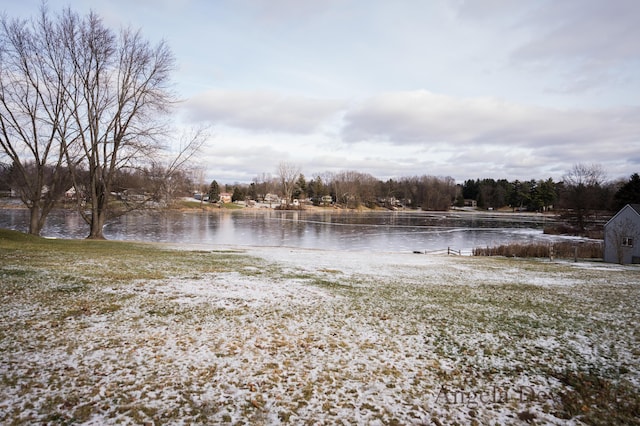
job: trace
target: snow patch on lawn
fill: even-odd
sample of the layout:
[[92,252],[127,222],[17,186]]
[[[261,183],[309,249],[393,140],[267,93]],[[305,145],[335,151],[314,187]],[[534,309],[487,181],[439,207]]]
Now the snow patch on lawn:
[[278,301],[284,303],[307,304],[320,303],[322,299],[336,297],[318,288],[308,286],[303,281],[290,279],[285,282],[278,282],[271,279],[259,280],[251,276],[245,276],[238,272],[226,272],[228,273],[207,274],[195,279],[187,279],[173,280],[154,284],[154,291],[161,293],[166,297],[180,303],[191,304],[197,304],[206,303],[219,306],[234,306],[240,303],[246,306],[256,306],[267,303],[274,303]]
[[562,395],[569,388],[555,375],[568,371],[595,371],[640,388],[637,341],[639,276],[624,268],[499,259],[435,256],[406,253],[341,252],[275,247],[244,248],[244,253],[263,261],[239,270],[133,282],[106,288],[90,288],[67,300],[74,306],[41,306],[36,302],[6,303],[0,310],[3,338],[0,344],[0,421],[21,423],[74,422],[89,424],[139,423],[206,424],[381,424],[524,424],[531,421],[542,424],[580,424],[580,415],[562,416]]

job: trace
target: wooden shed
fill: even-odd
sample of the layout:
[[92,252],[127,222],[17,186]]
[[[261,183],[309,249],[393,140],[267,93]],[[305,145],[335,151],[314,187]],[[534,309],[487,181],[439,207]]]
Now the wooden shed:
[[607,262],[625,264],[636,263],[640,263],[640,204],[627,204],[606,223],[604,227],[604,260]]

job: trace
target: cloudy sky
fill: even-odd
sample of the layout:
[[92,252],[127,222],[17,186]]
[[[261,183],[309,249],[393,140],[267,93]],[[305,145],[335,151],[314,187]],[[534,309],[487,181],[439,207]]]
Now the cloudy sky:
[[[626,178],[640,167],[640,0],[400,0],[396,1],[376,0],[48,0],[49,9],[57,12],[66,5],[81,12],[95,10],[111,27],[134,26],[152,41],[166,40],[176,56],[175,89],[183,101],[172,115],[180,126],[208,125],[211,135],[198,161],[208,177],[225,183],[248,182],[261,173],[274,173],[282,160],[299,166],[307,177],[327,171],[358,170],[382,179],[418,175],[453,176],[457,181],[485,177],[515,179],[559,178],[576,163],[601,164],[610,179]],[[37,12],[40,0],[4,0],[0,9],[11,16],[30,16]]]

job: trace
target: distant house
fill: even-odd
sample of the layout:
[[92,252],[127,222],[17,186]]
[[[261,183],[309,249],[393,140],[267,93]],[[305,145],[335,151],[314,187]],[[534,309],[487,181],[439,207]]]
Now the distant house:
[[132,189],[124,189],[119,195],[120,199],[124,201],[139,202],[143,202],[150,198],[143,189],[139,189],[134,188]]
[[231,203],[232,201],[232,194],[227,192],[223,192],[219,194],[220,199],[219,197],[220,202],[225,203]]
[[270,203],[275,203],[279,204],[280,203],[280,199],[276,194],[268,193],[264,196],[264,202],[267,203],[272,204]]
[[332,197],[329,195],[325,195],[321,197],[321,200],[322,204],[326,206],[331,204],[333,201]]
[[[382,206],[389,208],[400,207],[401,205],[401,201],[396,198],[391,196],[389,197],[380,197],[377,199],[377,203]],[[327,197],[331,198],[330,196]]]
[[65,198],[69,200],[75,200],[76,198],[77,193],[75,187],[72,187],[66,191],[65,194]]
[[640,263],[640,204],[627,204],[606,223],[604,227],[604,260],[607,262],[624,264],[635,263]]

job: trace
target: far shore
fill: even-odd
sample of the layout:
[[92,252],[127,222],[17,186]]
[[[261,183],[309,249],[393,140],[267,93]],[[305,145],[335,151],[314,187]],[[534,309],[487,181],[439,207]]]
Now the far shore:
[[[505,208],[490,210],[466,207],[453,207],[449,210],[427,210],[407,208],[388,209],[383,207],[371,208],[364,206],[356,208],[347,208],[339,206],[317,206],[310,204],[305,204],[297,208],[279,208],[277,204],[257,203],[252,206],[248,206],[243,202],[236,202],[223,204],[203,202],[185,197],[166,207],[145,207],[131,210],[132,213],[144,211],[169,211],[192,212],[198,213],[203,212],[219,213],[238,212],[254,213],[260,211],[268,212],[274,211],[341,213],[386,213],[459,214],[475,214],[491,216],[500,215],[505,215],[525,217],[560,217],[556,211],[546,212],[515,211],[511,208]],[[17,198],[5,198],[0,198],[0,209],[24,209],[28,208]],[[73,203],[64,203],[54,207],[57,209],[76,210],[77,206]]]

